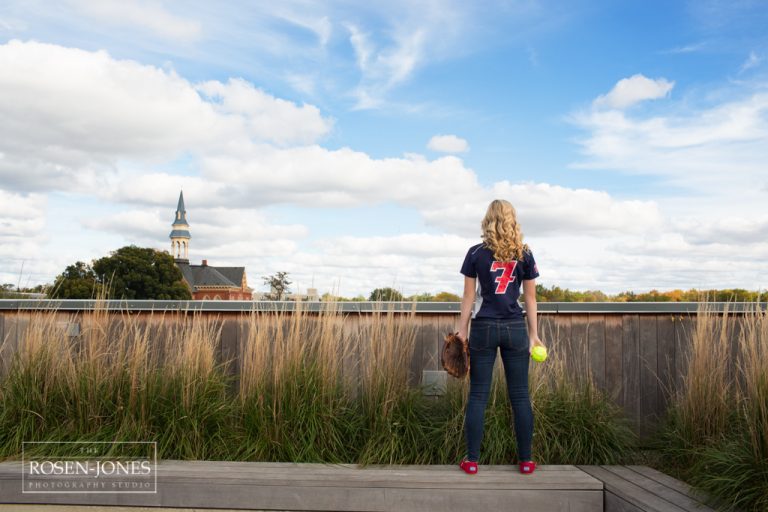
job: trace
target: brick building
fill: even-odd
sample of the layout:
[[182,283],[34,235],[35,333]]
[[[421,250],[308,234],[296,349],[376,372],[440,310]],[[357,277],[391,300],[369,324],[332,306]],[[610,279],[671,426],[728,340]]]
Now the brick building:
[[207,260],[203,259],[201,265],[193,265],[189,263],[189,242],[191,238],[182,192],[180,195],[171,232],[169,236],[171,240],[171,253],[174,257],[175,262],[181,271],[185,282],[192,294],[193,300],[252,300],[252,289],[248,288],[245,267],[222,267],[208,265]]

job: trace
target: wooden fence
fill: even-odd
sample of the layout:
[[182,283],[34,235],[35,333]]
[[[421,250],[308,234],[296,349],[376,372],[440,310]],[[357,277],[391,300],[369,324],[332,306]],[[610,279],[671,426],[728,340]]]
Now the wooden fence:
[[[625,412],[641,435],[651,432],[665,412],[671,396],[681,385],[694,332],[698,305],[694,303],[541,303],[539,307],[539,333],[551,351],[560,351],[565,356],[568,370],[582,376],[590,371],[597,386],[608,393]],[[373,311],[389,311],[410,315],[416,331],[415,348],[410,367],[411,384],[418,384],[432,372],[441,371],[439,355],[445,333],[457,330],[459,305],[455,303],[340,303],[345,330],[356,332],[371,319]],[[107,303],[106,308],[112,311],[162,319],[157,313],[163,311],[184,311],[216,316],[222,323],[219,355],[222,361],[233,360],[232,371],[237,368],[241,350],[248,335],[245,317],[250,311],[283,311],[290,315],[296,305],[291,303],[136,301]],[[89,301],[54,301],[0,300],[0,340],[4,341],[0,354],[0,361],[6,366],[34,312],[41,309],[51,309],[71,337],[79,336],[79,315],[88,314],[95,304]],[[755,304],[730,304],[715,303],[710,306],[715,311],[728,310],[728,336],[733,356],[737,352],[741,318]],[[303,310],[313,313],[326,306],[316,303],[303,306]],[[723,364],[734,365],[734,357]],[[365,351],[357,351],[359,358]]]

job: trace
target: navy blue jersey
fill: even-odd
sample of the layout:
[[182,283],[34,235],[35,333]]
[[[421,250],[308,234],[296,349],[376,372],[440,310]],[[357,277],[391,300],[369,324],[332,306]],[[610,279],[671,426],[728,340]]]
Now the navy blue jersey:
[[482,243],[471,247],[468,251],[461,269],[461,273],[468,277],[477,279],[478,288],[472,318],[514,319],[523,317],[522,309],[519,303],[521,281],[534,279],[539,276],[538,269],[531,251],[523,252],[523,260],[503,262],[496,261],[491,250]]

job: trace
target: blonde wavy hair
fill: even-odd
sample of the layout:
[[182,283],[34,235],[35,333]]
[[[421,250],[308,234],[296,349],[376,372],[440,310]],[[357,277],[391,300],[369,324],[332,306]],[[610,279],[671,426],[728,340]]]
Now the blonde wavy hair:
[[523,243],[523,234],[517,221],[515,208],[507,200],[497,199],[491,202],[481,224],[482,238],[486,246],[493,252],[494,258],[498,261],[505,261],[522,260],[524,252],[530,251],[527,245]]

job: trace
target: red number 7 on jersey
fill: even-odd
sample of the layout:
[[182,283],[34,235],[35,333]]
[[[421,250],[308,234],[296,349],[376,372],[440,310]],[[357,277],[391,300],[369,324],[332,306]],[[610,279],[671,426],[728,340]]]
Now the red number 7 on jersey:
[[495,292],[497,294],[505,294],[509,284],[515,280],[515,277],[512,275],[517,265],[517,261],[507,262],[503,262],[493,261],[491,268],[492,272],[503,269],[502,275],[495,277],[495,282],[498,283]]

